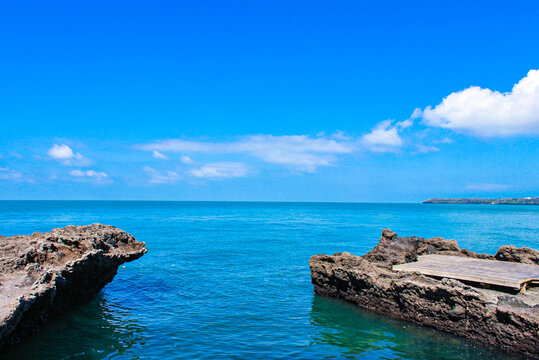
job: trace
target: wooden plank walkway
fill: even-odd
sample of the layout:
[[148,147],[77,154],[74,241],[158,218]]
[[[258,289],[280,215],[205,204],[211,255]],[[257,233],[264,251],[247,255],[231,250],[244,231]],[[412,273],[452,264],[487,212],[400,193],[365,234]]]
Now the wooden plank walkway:
[[416,262],[397,265],[393,265],[393,270],[416,272],[431,276],[450,278],[484,284],[496,285],[515,289],[519,290],[524,285],[530,282],[539,282],[539,265],[534,265],[463,257],[433,254],[429,255],[419,256]]

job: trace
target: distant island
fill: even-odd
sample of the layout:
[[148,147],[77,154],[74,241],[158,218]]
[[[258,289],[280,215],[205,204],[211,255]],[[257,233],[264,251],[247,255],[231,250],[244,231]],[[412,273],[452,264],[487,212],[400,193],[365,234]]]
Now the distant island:
[[429,199],[421,203],[429,204],[485,204],[508,205],[539,205],[539,197],[531,198],[533,197],[526,197],[522,198],[517,198],[495,199],[466,198],[448,199]]

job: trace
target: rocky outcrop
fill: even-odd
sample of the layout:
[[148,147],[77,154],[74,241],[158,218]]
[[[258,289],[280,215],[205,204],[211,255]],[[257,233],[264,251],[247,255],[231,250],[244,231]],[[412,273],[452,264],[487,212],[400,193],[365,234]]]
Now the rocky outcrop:
[[[530,358],[539,358],[539,291],[532,289],[525,294],[514,295],[500,291],[471,286],[452,279],[436,279],[416,273],[399,272],[391,270],[391,265],[414,261],[419,255],[436,253],[493,259],[493,255],[479,254],[458,247],[457,241],[438,238],[425,239],[416,237],[401,238],[387,228],[382,234],[379,244],[364,256],[356,256],[345,252],[332,255],[317,255],[310,258],[311,277],[315,292],[321,295],[341,298],[354,303],[361,307],[404,320],[431,327],[498,347],[504,350],[524,354]],[[515,250],[511,249],[511,254],[522,254],[528,251]]]
[[447,255],[460,256],[488,259],[494,259],[493,255],[475,253],[466,249],[461,249],[455,240],[449,240],[437,237],[427,239],[414,236],[408,237],[398,237],[396,233],[388,229],[383,229],[382,236],[377,246],[362,257],[383,267],[390,268],[394,265],[415,261],[418,256],[422,255],[440,253]]
[[119,229],[109,225],[94,224],[87,226],[68,226],[64,228],[53,229],[50,233],[36,233],[26,236],[0,237],[0,346],[19,342],[23,338],[33,335],[45,321],[89,300],[112,280],[121,264],[141,257],[147,250],[144,243],[136,241],[134,237]]
[[539,251],[529,248],[525,247],[521,248],[517,248],[512,245],[505,245],[500,247],[495,256],[494,256],[496,260],[504,261],[517,262],[521,263],[539,265]]

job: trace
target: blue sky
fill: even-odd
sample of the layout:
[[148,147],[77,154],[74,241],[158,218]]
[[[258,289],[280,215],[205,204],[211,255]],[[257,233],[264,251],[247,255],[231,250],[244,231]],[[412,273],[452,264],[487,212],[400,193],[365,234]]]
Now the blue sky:
[[433,197],[476,196],[539,196],[539,71],[539,2],[455,1],[372,1],[262,1],[124,2],[20,1],[2,4],[0,14],[0,199],[123,199],[413,202]]

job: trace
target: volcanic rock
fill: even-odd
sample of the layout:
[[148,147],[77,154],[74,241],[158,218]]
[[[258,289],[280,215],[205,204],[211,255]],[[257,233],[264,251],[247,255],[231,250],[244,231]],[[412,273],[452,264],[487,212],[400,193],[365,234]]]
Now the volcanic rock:
[[[494,259],[492,255],[480,254],[464,249],[460,249],[456,241],[439,238],[426,239],[415,237],[400,237],[387,228],[383,233],[378,245],[364,256],[357,256],[344,252],[331,255],[313,255],[309,262],[314,290],[319,295],[342,298],[361,307],[396,318],[431,327],[450,333],[492,345],[509,352],[518,352],[530,358],[539,359],[539,289],[531,288],[525,293],[516,295],[502,291],[472,286],[454,279],[437,279],[417,273],[401,272],[391,270],[391,266],[416,260],[418,255],[431,254],[439,254],[479,258]],[[509,247],[502,247],[498,253],[504,255],[504,260],[526,262],[533,258],[531,251]]]
[[14,344],[35,333],[41,325],[49,319],[63,313],[76,306],[87,302],[115,277],[119,265],[140,258],[147,250],[144,243],[136,241],[134,237],[119,229],[109,225],[95,224],[86,226],[70,226],[54,229],[49,233],[36,233],[26,236],[0,237],[0,346]]
[[517,248],[512,245],[505,245],[500,247],[495,256],[494,256],[496,260],[504,261],[517,262],[521,263],[539,265],[539,251],[529,248],[525,247],[521,248]]

